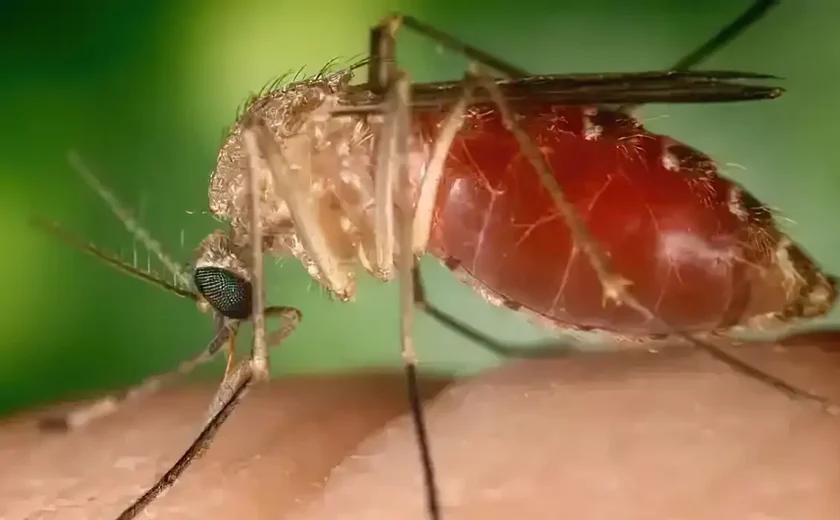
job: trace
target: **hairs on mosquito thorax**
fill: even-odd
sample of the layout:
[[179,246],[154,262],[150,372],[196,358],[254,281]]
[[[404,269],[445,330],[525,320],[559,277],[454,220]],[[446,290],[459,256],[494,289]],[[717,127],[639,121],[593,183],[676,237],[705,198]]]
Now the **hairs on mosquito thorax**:
[[[305,75],[307,66],[303,64],[300,68],[287,70],[267,82],[258,90],[247,96],[236,109],[233,127],[240,121],[256,102],[268,96],[282,94],[288,87],[297,83],[316,82],[323,81],[333,75],[340,77],[348,76],[352,78],[354,71],[369,64],[371,58],[355,55],[348,58],[337,57],[330,60],[312,75]],[[228,126],[223,129],[221,139],[222,143],[226,140],[232,130],[232,126]]]

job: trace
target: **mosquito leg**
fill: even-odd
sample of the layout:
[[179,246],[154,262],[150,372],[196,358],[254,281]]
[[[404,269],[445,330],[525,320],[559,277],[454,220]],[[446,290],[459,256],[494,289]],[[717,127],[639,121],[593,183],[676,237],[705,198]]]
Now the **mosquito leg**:
[[[374,261],[377,268],[387,280],[391,278],[395,255],[394,203],[395,182],[398,176],[397,163],[394,159],[396,152],[396,139],[380,139],[375,143],[377,147],[374,182],[375,187],[374,196],[374,234],[375,254]],[[381,128],[382,135],[393,135],[396,130],[394,126],[396,122],[394,118],[386,117]],[[392,100],[387,100],[385,104],[392,104]]]
[[249,156],[248,183],[249,189],[250,235],[250,260],[252,276],[251,284],[253,288],[252,305],[253,339],[251,357],[251,366],[254,378],[260,381],[268,381],[270,373],[268,347],[266,343],[265,318],[265,289],[263,285],[263,250],[262,229],[260,217],[260,195],[263,191],[261,187],[264,182],[262,174],[264,170],[262,156],[256,134],[251,128],[253,122],[249,120],[244,123],[243,132],[243,141]]
[[[376,139],[376,157],[374,181],[374,223],[375,263],[378,269],[390,278],[390,272],[393,268],[395,255],[394,250],[395,233],[394,226],[394,191],[397,178],[396,139]],[[368,66],[369,84],[372,90],[382,93],[392,93],[390,89],[397,75],[395,56],[396,52],[394,34],[399,24],[388,19],[371,29],[370,50],[371,61]],[[380,130],[382,136],[395,136],[396,117],[385,117]],[[394,102],[392,96],[384,101],[389,108]]]
[[393,158],[397,163],[398,182],[396,199],[399,252],[397,264],[400,294],[401,355],[407,378],[407,389],[423,468],[428,512],[431,520],[439,520],[441,515],[435,474],[417,379],[417,357],[413,342],[414,316],[413,272],[417,269],[418,264],[413,253],[413,226],[414,204],[412,199],[408,163],[408,144],[410,136],[410,85],[407,77],[399,74],[392,88],[395,102],[393,116],[395,122],[392,140],[395,144]]
[[194,358],[184,361],[173,371],[151,376],[136,386],[126,391],[106,396],[88,404],[83,405],[64,414],[55,416],[46,417],[39,422],[39,427],[46,431],[66,431],[79,429],[93,421],[113,413],[130,401],[134,401],[155,393],[169,383],[192,372],[196,367],[212,360],[223,345],[230,344],[235,337],[238,329],[238,324],[226,324],[217,328],[216,335],[207,348]]
[[754,25],[773,8],[780,4],[782,0],[755,0],[751,6],[737,18],[696,49],[682,58],[672,66],[672,70],[686,70],[697,65],[741,35],[748,29]]
[[469,75],[464,81],[463,93],[454,106],[450,109],[442,123],[440,130],[433,144],[430,158],[421,181],[416,203],[413,224],[413,249],[415,256],[420,257],[425,253],[429,239],[436,200],[440,183],[444,173],[445,161],[447,157],[452,143],[463,124],[463,119],[469,104],[474,86],[472,79]]
[[[451,144],[461,127],[474,85],[469,77],[464,81],[464,92],[443,121],[440,132],[433,145],[431,156],[421,181],[413,218],[413,250],[415,255],[422,256],[425,252],[427,246],[437,191],[444,172],[444,166]],[[375,200],[376,200],[374,233],[376,245],[376,265],[381,269],[393,265],[394,259],[393,243],[394,231],[393,201],[394,181],[399,174],[393,169],[397,166],[391,159],[395,157],[394,140],[379,140],[378,145],[375,180],[376,185]],[[372,38],[379,41],[373,45],[376,52],[393,54],[393,38],[384,37],[383,28],[379,27],[374,29]],[[394,118],[386,118],[381,130],[384,136],[392,134],[395,130],[389,126],[394,124]],[[373,75],[376,81],[383,81],[387,74]],[[393,61],[385,62],[380,57],[375,60],[383,66]],[[393,100],[384,102],[390,104]]]
[[391,52],[393,45],[389,40],[393,41],[393,35],[400,26],[404,26],[446,48],[471,60],[502,73],[510,77],[518,77],[529,76],[528,72],[463,42],[453,36],[424,23],[409,15],[393,14],[385,19],[376,27],[372,31],[371,58],[370,62],[368,84],[371,90],[382,92],[389,85],[388,80],[393,77],[396,70],[395,54]]
[[[747,10],[692,52],[684,56],[672,66],[672,70],[685,70],[695,67],[740,36],[747,30],[754,25],[772,9],[780,4],[782,0],[755,0]],[[623,105],[618,109],[626,113],[632,113],[639,105]]]
[[[418,265],[413,250],[414,208],[408,160],[409,143],[411,136],[410,105],[410,83],[408,77],[397,69],[395,56],[396,46],[395,34],[400,24],[399,18],[389,17],[371,30],[371,63],[369,67],[370,87],[385,92],[384,120],[378,139],[379,150],[389,150],[388,157],[380,156],[374,177],[389,176],[396,189],[393,199],[395,209],[398,252],[396,259],[400,296],[400,340],[402,361],[406,375],[407,392],[420,455],[426,494],[426,505],[430,520],[440,520],[441,516],[438,491],[428,435],[417,379],[417,357],[413,341],[414,315],[413,272]],[[389,195],[385,200],[375,199],[377,205],[390,204],[392,199]]]
[[249,195],[251,222],[250,230],[251,240],[251,265],[253,293],[253,309],[251,317],[253,325],[253,340],[251,354],[251,371],[256,381],[267,381],[270,376],[269,357],[268,346],[266,340],[265,315],[265,296],[263,260],[263,246],[262,229],[260,215],[260,200],[261,186],[264,182],[261,174],[263,170],[260,156],[253,153],[256,149],[256,137],[246,129],[244,137],[248,149],[252,152],[250,156],[249,181]]
[[534,344],[512,347],[505,343],[501,342],[458,319],[434,305],[427,298],[427,293],[419,264],[412,271],[412,278],[415,307],[444,327],[475,342],[482,348],[500,357],[508,359],[559,358],[582,352],[576,345],[567,342],[553,341],[548,341],[543,344]]
[[[528,72],[505,61],[467,44],[450,35],[408,15],[393,14],[390,18],[419,34],[448,49],[486,67],[497,71],[509,77],[529,76]],[[684,70],[695,66],[741,35],[756,23],[773,8],[780,4],[782,0],[754,0],[750,7],[737,18],[692,52],[682,58],[672,66],[673,70]],[[369,79],[369,84],[383,86],[382,78],[372,73]],[[371,54],[375,59],[379,59],[378,49],[373,47]],[[372,60],[372,64],[376,64],[377,60]],[[380,25],[386,25],[387,21]]]
[[734,370],[750,378],[754,379],[783,393],[792,399],[802,399],[819,403],[826,411],[835,406],[829,398],[814,393],[806,389],[795,386],[781,379],[759,369],[742,360],[711,343],[702,341],[687,333],[676,334],[689,342],[696,348],[707,353],[712,357],[724,363]]
[[267,343],[269,347],[274,347],[280,345],[296,328],[299,324],[302,318],[302,313],[297,309],[292,307],[278,306],[273,307],[268,307],[265,311],[266,318],[275,318],[280,320],[280,325],[273,331],[267,335]]

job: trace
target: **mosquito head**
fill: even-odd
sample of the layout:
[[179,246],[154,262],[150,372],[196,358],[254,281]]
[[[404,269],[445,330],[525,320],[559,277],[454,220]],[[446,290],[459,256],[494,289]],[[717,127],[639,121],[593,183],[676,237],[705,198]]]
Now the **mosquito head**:
[[213,309],[229,319],[243,320],[250,317],[252,308],[252,286],[248,270],[239,256],[235,254],[235,249],[228,235],[221,231],[215,231],[202,242],[198,249],[198,255],[193,274],[193,281],[196,289]]

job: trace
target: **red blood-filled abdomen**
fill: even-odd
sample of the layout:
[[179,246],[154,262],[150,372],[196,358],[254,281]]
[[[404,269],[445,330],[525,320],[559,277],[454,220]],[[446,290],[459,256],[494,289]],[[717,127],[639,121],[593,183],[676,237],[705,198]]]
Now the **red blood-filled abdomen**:
[[[620,113],[590,108],[555,106],[519,112],[519,122],[540,149],[554,175],[617,272],[632,282],[631,293],[671,327],[695,331],[727,328],[761,319],[775,322],[826,313],[835,297],[833,285],[789,239],[777,229],[769,212],[739,186],[721,177],[709,157],[669,138],[648,132],[635,120]],[[429,251],[489,289],[513,307],[524,307],[559,324],[627,333],[662,333],[668,330],[648,322],[633,309],[602,303],[602,287],[586,256],[576,249],[571,232],[511,134],[502,125],[497,111],[487,107],[472,109],[465,127],[452,145],[437,200]],[[419,130],[428,141],[437,134],[439,114],[419,114]]]

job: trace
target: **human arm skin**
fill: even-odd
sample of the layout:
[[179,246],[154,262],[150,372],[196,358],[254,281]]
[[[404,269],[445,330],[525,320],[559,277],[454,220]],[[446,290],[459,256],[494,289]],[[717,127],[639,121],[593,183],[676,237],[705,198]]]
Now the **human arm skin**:
[[[836,519],[840,513],[840,419],[811,402],[796,400],[736,372],[701,352],[679,348],[656,353],[627,352],[515,363],[453,384],[443,380],[426,380],[427,414],[446,520],[542,519],[613,520]],[[396,374],[281,378],[253,390],[225,424],[212,448],[148,512],[148,518],[175,519],[411,519],[424,520],[422,483],[411,424],[405,416],[404,381]],[[198,386],[167,390],[72,433],[44,435],[34,428],[34,413],[22,414],[0,424],[0,518],[111,520],[178,457],[196,431],[213,387]],[[790,342],[786,348],[770,345],[740,347],[733,352],[779,377],[840,402],[840,344],[835,335],[817,335]]]

